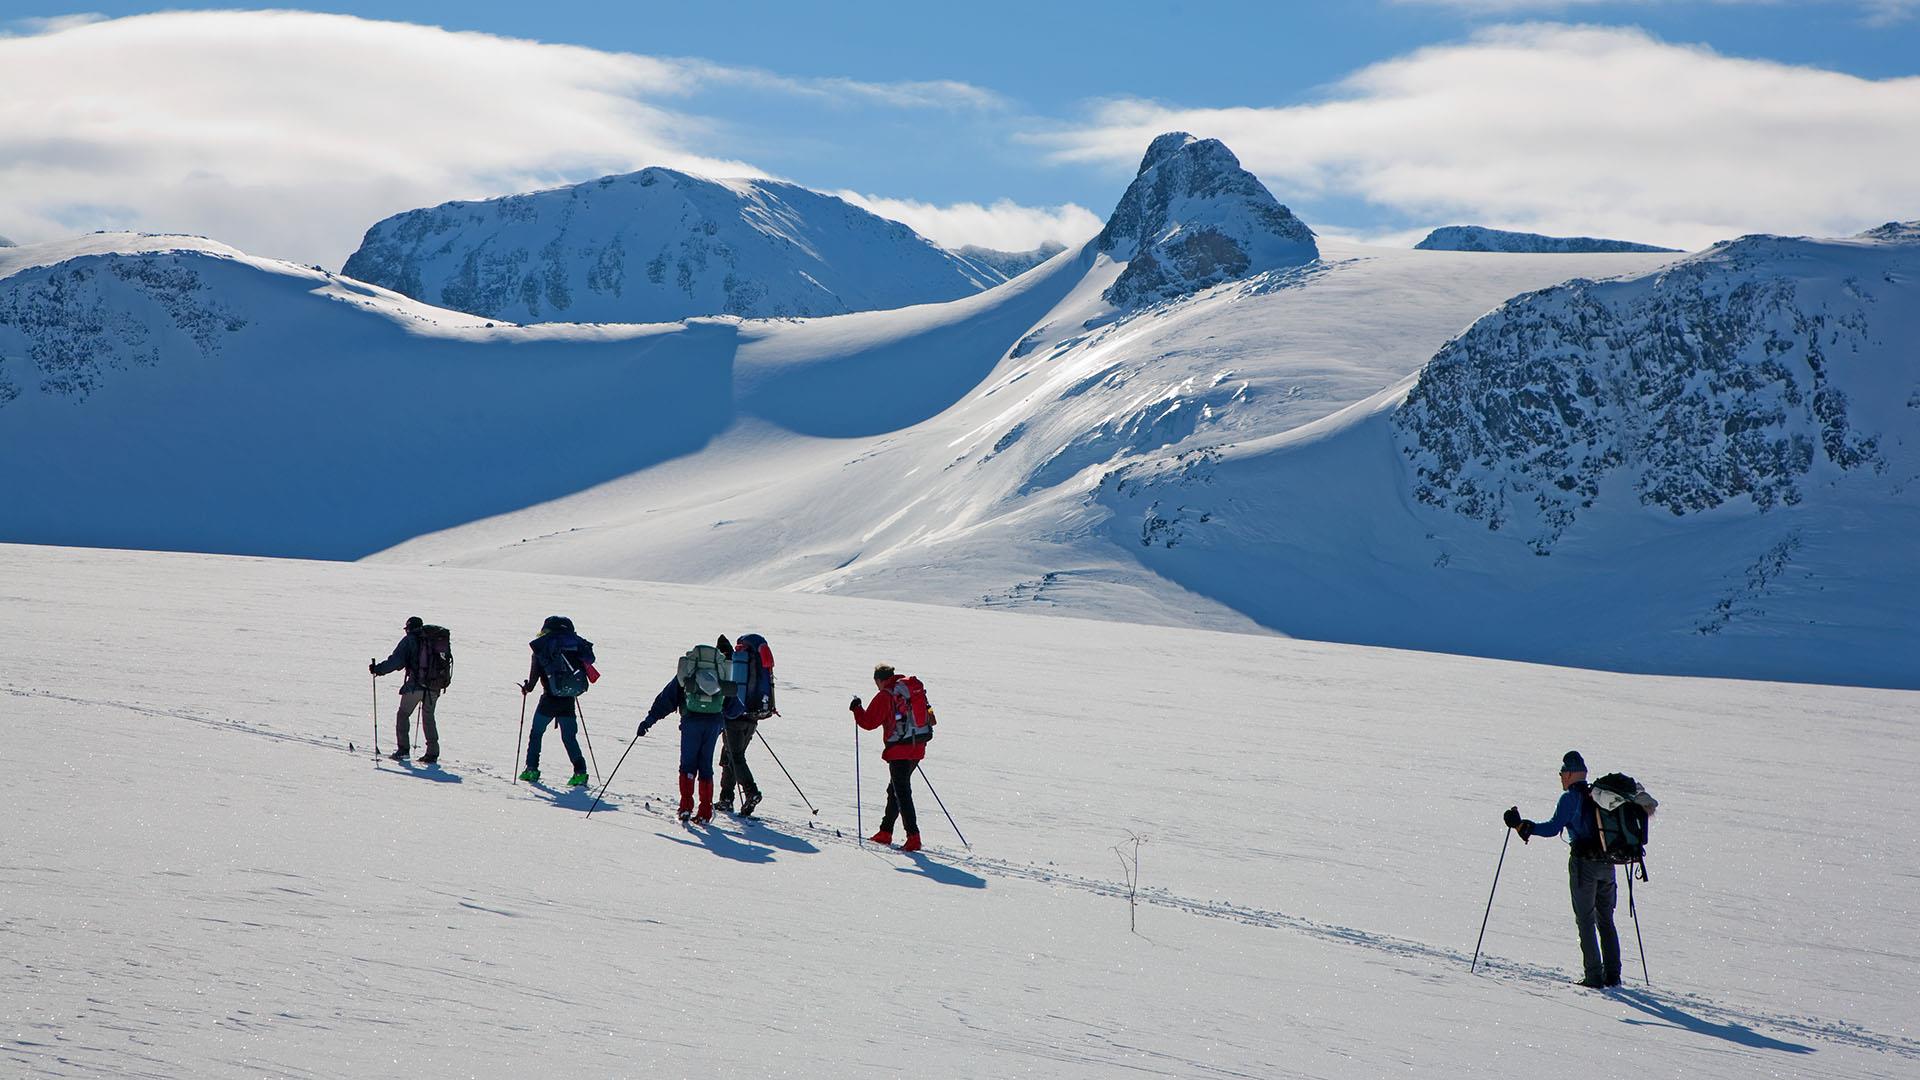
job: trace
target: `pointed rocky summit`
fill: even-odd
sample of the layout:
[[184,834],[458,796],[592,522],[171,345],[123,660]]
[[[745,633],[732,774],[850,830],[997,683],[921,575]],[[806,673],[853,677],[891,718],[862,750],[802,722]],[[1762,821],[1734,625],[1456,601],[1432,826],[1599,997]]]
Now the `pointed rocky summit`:
[[1130,307],[1183,295],[1251,274],[1318,259],[1314,233],[1271,194],[1222,142],[1177,132],[1160,135],[1150,145],[1137,174],[1095,242],[1098,250],[1128,265],[1104,295],[1112,303]]

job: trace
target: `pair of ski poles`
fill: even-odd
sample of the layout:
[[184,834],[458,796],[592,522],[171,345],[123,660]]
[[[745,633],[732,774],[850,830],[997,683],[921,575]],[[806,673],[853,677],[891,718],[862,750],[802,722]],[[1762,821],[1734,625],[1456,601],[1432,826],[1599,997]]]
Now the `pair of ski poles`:
[[[856,769],[856,826],[858,842],[863,845],[866,841],[863,820],[863,801],[861,793],[861,777],[859,747],[859,727],[857,722],[854,728],[854,757]],[[922,778],[963,845],[970,851],[972,849],[925,772],[922,764],[916,761],[915,770]]]
[[[598,777],[597,755],[594,754],[590,734],[587,728],[583,709],[576,700],[575,707],[582,735],[585,739],[594,774]],[[526,702],[527,692],[515,683],[516,689],[522,689],[522,705],[519,731],[517,735],[514,762],[514,766],[518,765],[522,748],[526,745],[524,733],[526,718]],[[510,771],[515,783],[518,783],[518,771]]]
[[[1501,869],[1504,863],[1504,856],[1514,830],[1506,828],[1500,855],[1482,924],[1470,967],[1470,974],[1477,969],[1477,961],[1483,941]],[[1629,898],[1629,909],[1635,930],[1636,942],[1643,968],[1643,978],[1650,986],[1650,975],[1648,971],[1643,940],[1637,918],[1637,909],[1633,894],[1634,866],[1627,864],[1627,879]]]

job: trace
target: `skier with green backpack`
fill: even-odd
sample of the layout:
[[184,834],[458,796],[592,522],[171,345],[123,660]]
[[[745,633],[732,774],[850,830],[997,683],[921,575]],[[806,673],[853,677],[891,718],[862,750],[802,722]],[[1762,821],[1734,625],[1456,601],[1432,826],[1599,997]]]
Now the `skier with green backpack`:
[[[723,636],[717,645],[696,645],[681,656],[675,676],[656,698],[637,731],[637,737],[644,737],[655,723],[677,709],[680,715],[681,749],[678,777],[679,801],[678,816],[681,823],[709,824],[713,816],[713,757],[727,720],[742,714],[743,708],[733,676],[732,647]],[[699,796],[697,811],[694,800],[696,782]]]

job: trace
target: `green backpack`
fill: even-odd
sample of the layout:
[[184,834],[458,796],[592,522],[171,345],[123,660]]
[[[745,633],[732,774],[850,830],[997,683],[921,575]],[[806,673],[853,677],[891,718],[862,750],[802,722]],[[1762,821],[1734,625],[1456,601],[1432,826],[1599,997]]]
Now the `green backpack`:
[[696,645],[680,658],[677,677],[685,698],[684,710],[691,715],[722,715],[726,700],[733,695],[735,687],[730,678],[732,671],[732,658],[712,645]]

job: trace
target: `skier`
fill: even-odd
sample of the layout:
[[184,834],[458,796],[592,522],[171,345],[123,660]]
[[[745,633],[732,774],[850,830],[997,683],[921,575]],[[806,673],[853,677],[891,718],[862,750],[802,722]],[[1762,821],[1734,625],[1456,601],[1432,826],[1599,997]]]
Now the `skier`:
[[720,640],[722,649],[732,654],[739,677],[744,677],[740,692],[744,710],[741,715],[726,720],[722,739],[719,808],[731,814],[734,810],[734,793],[737,785],[742,793],[739,815],[751,818],[763,796],[746,761],[746,752],[756,733],[758,722],[775,714],[772,672],[772,653],[763,636],[749,633],[741,636],[733,648],[727,649],[724,635]]
[[[678,777],[679,796],[678,817],[681,823],[710,824],[713,816],[713,756],[727,720],[740,715],[743,707],[726,676],[731,670],[731,649],[724,653],[714,646],[695,646],[682,657],[675,677],[661,690],[638,728],[636,737],[645,737],[655,723],[677,709],[680,716],[681,748]],[[693,801],[697,781],[699,798],[697,812]]]
[[369,672],[376,677],[404,669],[405,678],[399,690],[400,700],[396,721],[396,749],[386,757],[402,762],[409,758],[410,720],[416,709],[420,710],[426,751],[419,759],[420,764],[430,765],[438,762],[439,742],[434,710],[441,691],[424,688],[420,680],[421,645],[420,632],[425,623],[419,616],[408,617],[404,625],[404,635],[385,662],[369,661]]
[[[530,694],[537,684],[544,690],[537,706],[526,752],[526,766],[519,779],[536,784],[540,778],[539,763],[542,738],[549,723],[558,725],[565,750],[574,769],[568,783],[571,788],[588,784],[587,764],[577,738],[578,724],[575,697],[584,690],[595,659],[592,644],[577,635],[569,618],[556,615],[547,618],[538,637],[529,643],[533,655],[528,678],[521,685],[523,695]],[[576,684],[555,685],[554,671],[581,673]]]
[[864,707],[860,696],[853,697],[849,707],[858,726],[864,729],[884,728],[885,748],[882,755],[890,774],[886,807],[879,830],[869,839],[875,844],[892,845],[892,827],[897,818],[904,822],[908,837],[900,849],[905,852],[919,851],[922,845],[913,802],[911,779],[925,755],[925,745],[931,731],[916,715],[904,686],[905,678],[897,674],[892,666],[880,663],[872,672],[877,693]]
[[1583,758],[1577,750],[1565,753],[1558,773],[1563,790],[1552,819],[1538,823],[1520,818],[1517,807],[1510,807],[1502,817],[1507,826],[1517,831],[1525,843],[1533,836],[1556,837],[1564,828],[1570,839],[1569,877],[1573,910],[1577,924],[1585,973],[1577,985],[1592,988],[1616,987],[1621,983],[1620,945],[1614,921],[1617,891],[1613,864],[1603,857]]

